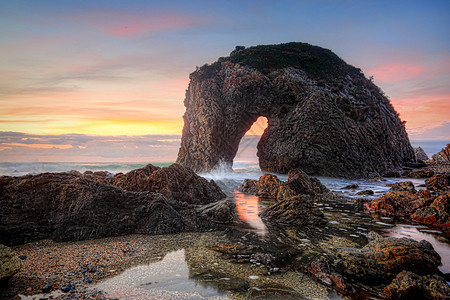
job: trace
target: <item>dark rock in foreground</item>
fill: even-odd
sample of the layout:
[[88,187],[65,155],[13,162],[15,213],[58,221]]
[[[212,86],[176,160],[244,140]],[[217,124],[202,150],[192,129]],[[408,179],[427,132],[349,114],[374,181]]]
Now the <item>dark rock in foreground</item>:
[[384,290],[385,297],[389,299],[402,299],[406,300],[413,299],[450,299],[450,287],[440,276],[421,276],[409,271],[401,271],[394,279]]
[[284,174],[296,167],[311,175],[316,175],[351,178],[380,176],[390,170],[399,168],[407,162],[415,162],[415,155],[408,139],[404,124],[384,93],[358,69],[349,65],[329,50],[303,43],[285,43],[287,44],[258,46],[240,50],[210,65],[205,65],[190,75],[190,81],[184,102],[186,109],[180,150],[178,154],[177,162],[198,172],[208,172],[222,165],[230,167],[237,152],[240,140],[260,115],[268,118],[268,126],[258,144],[259,163],[262,170]]
[[[219,197],[221,192],[214,183],[209,183],[203,179],[194,178],[190,183],[185,178],[193,176],[190,170],[184,170],[184,176],[178,176],[184,167],[175,166],[177,172],[169,179],[166,172],[161,182],[182,180],[186,182],[177,184],[186,188],[188,196],[184,197],[181,189],[177,193],[171,189],[175,184],[166,184],[167,190],[173,195],[180,195],[180,200],[169,198],[160,193],[128,191],[106,182],[113,179],[99,175],[88,174],[84,175],[77,172],[65,173],[46,173],[34,176],[12,177],[0,177],[0,241],[5,244],[12,245],[47,238],[57,241],[69,241],[136,233],[151,234],[163,234],[187,231],[201,231],[217,228],[220,224],[232,219],[232,215],[225,216],[235,208],[233,202],[225,199],[220,205],[208,207],[208,211],[203,211],[197,206],[187,203],[185,199],[199,199],[190,196],[203,196],[187,188],[188,184],[195,185],[195,180],[210,188],[201,199],[208,204],[216,199],[205,198],[212,195]],[[129,176],[137,186],[150,180],[142,180],[146,176]],[[136,171],[144,173],[155,169],[152,165]]]
[[19,271],[21,267],[21,262],[20,260],[11,248],[8,247],[1,244],[0,245],[0,284],[1,284],[9,280],[10,276],[11,277]]
[[410,271],[420,275],[440,273],[438,267],[441,262],[441,258],[437,252],[435,252],[431,244],[424,240],[418,242],[411,239],[403,238],[377,238],[369,242],[366,246],[361,249],[351,248],[340,248],[337,253],[338,260],[337,262],[338,268],[342,273],[359,280],[365,281],[388,282],[397,276],[397,274],[403,271]]

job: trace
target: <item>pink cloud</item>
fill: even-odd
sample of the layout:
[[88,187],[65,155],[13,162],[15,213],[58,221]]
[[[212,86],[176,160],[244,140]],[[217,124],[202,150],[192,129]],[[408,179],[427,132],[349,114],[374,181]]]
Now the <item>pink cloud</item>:
[[149,32],[157,32],[183,29],[197,26],[207,21],[203,18],[199,18],[183,14],[173,12],[144,15],[123,12],[113,11],[104,11],[102,12],[93,12],[86,14],[77,16],[75,21],[101,30],[113,36],[120,37],[134,37]]
[[398,82],[408,80],[422,75],[426,68],[422,65],[409,63],[388,63],[379,66],[375,68],[368,71],[368,75],[374,75],[375,81],[380,82]]

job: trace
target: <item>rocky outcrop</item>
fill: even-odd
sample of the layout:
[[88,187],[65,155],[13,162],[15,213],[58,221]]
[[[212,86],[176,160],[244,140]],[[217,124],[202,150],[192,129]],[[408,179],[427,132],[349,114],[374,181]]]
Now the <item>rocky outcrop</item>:
[[280,225],[291,226],[298,228],[301,228],[305,226],[323,226],[327,224],[327,219],[322,212],[312,202],[308,196],[295,196],[280,201],[269,207],[260,213],[259,215],[261,219],[269,223]]
[[[215,206],[211,204],[203,210],[199,206],[187,203],[186,199],[203,199],[207,204],[215,199],[190,197],[200,195],[187,188],[189,184],[194,185],[196,181],[216,191],[216,185],[205,180],[194,179],[190,181],[185,178],[193,174],[186,172],[185,176],[178,177],[178,172],[168,180],[185,180],[177,185],[186,189],[186,198],[181,191],[177,194],[172,189],[176,184],[167,184],[167,176],[159,181],[167,185],[159,185],[165,190],[171,191],[171,196],[180,195],[178,199],[169,198],[160,193],[149,191],[136,192],[126,190],[107,182],[122,179],[104,176],[106,174],[81,174],[77,172],[69,173],[46,173],[34,176],[30,175],[21,177],[0,177],[0,238],[0,242],[9,245],[22,243],[45,238],[50,238],[57,241],[76,240],[135,233],[154,234],[165,234],[186,231],[202,231],[217,228],[226,221],[230,221],[234,217],[225,215],[235,207],[231,200],[225,200]],[[128,175],[128,181],[121,181],[118,185],[125,182],[137,186],[150,182],[149,186],[154,187],[153,182],[142,178],[159,170],[148,166],[134,173],[145,173],[141,176]],[[177,165],[176,169],[181,172]]]
[[287,199],[294,196],[301,195],[317,196],[331,192],[316,178],[310,177],[304,172],[295,168],[288,173],[288,181],[284,182],[278,179],[278,177],[272,174],[265,174],[258,180],[245,179],[239,190],[245,193],[251,194],[267,198],[271,198],[280,200]]
[[447,144],[445,148],[444,148],[439,152],[433,155],[432,158],[433,161],[443,163],[450,163],[450,144]]
[[397,276],[397,274],[403,271],[410,271],[420,275],[424,275],[440,273],[438,267],[441,262],[441,258],[429,242],[423,240],[419,242],[405,238],[378,238],[374,239],[361,249],[351,248],[344,248],[338,249],[337,254],[338,260],[336,264],[341,273],[361,281],[388,282]]
[[181,145],[178,155],[177,162],[198,172],[211,171],[221,165],[231,168],[241,139],[259,116],[268,118],[268,126],[258,144],[259,163],[262,170],[285,173],[294,168],[300,169],[311,175],[333,176],[354,178],[380,176],[387,171],[398,168],[406,162],[415,160],[414,152],[409,142],[404,124],[382,91],[363,75],[361,70],[347,64],[329,50],[302,43],[290,43],[278,45],[260,46],[242,49],[210,65],[205,65],[190,75],[190,82],[184,102],[186,109]]
[[[429,190],[422,190],[416,193],[414,186],[411,182],[404,182],[402,183],[394,184],[391,189],[393,190],[372,201],[363,204],[366,209],[373,213],[389,216],[405,218],[409,218],[420,223],[445,228],[450,228],[450,193],[441,196],[432,194]],[[442,178],[437,175],[429,182],[436,183],[432,186],[440,191],[446,185],[442,181],[435,178]]]
[[424,161],[422,162],[429,160],[429,158],[425,152],[421,147],[416,147],[418,148],[414,148],[414,150],[415,156],[417,161]]
[[450,174],[438,174],[430,178],[425,181],[425,184],[428,190],[433,191],[440,194],[444,194],[450,192]]
[[8,247],[1,244],[0,245],[0,283],[4,282],[6,281],[20,270],[21,266],[21,262],[20,260],[11,248]]
[[438,276],[421,276],[409,271],[401,271],[389,285],[384,288],[384,296],[388,299],[402,299],[406,300],[413,299],[450,299],[450,286],[446,283],[444,279]]
[[193,204],[207,204],[225,198],[226,196],[212,179],[209,183],[205,178],[199,176],[193,171],[178,164],[173,164],[169,167],[159,168],[150,164],[143,168],[134,170],[125,174],[119,173],[112,178],[108,178],[106,181],[115,185],[125,190],[138,192],[149,191],[157,192],[162,194],[168,198]]
[[335,272],[332,267],[329,263],[325,258],[321,257],[321,258],[310,263],[305,269],[306,273],[308,274],[323,284],[332,287],[336,288],[340,290],[348,292],[349,286],[343,276]]

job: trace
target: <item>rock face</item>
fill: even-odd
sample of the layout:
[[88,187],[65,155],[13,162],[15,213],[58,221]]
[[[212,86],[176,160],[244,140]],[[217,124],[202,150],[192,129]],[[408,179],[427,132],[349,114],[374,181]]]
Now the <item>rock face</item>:
[[19,271],[21,267],[21,262],[12,249],[8,247],[1,244],[0,245],[0,282],[2,282],[8,280],[8,279]]
[[[12,177],[0,177],[0,238],[0,242],[9,245],[22,243],[45,238],[50,238],[57,241],[76,240],[135,233],[152,234],[163,234],[187,231],[202,231],[216,228],[227,220],[224,214],[233,210],[235,204],[227,200],[216,206],[209,204],[208,211],[202,211],[201,207],[187,203],[185,199],[198,199],[181,194],[178,198],[169,198],[160,193],[149,191],[136,192],[128,191],[107,182],[116,180],[112,177],[106,177],[102,174],[81,174],[73,171],[72,173],[46,173],[34,176]],[[186,187],[189,181],[185,179],[193,174],[187,170],[183,176],[174,175],[170,180],[185,180],[180,185]],[[128,176],[129,181],[120,181],[120,183],[133,182],[137,185],[152,181],[141,180],[143,176]],[[216,191],[216,185],[203,179],[198,181]],[[161,186],[165,192],[169,190],[166,177],[159,181],[167,184]],[[148,166],[134,173],[144,173],[154,168]],[[202,202],[209,203],[215,201],[204,196]],[[197,195],[188,189],[186,195]],[[172,191],[172,196],[178,194]],[[177,165],[176,170],[181,171]],[[189,183],[194,184],[195,179]],[[148,185],[154,187],[153,183]]]
[[450,163],[450,144],[447,144],[445,148],[444,148],[439,152],[435,154],[432,156],[432,160],[437,162]]
[[290,43],[278,45],[258,46],[240,50],[225,58],[221,58],[211,65],[205,65],[190,75],[190,82],[184,102],[186,109],[182,139],[177,162],[198,172],[210,171],[221,165],[231,167],[241,139],[259,116],[268,118],[268,126],[257,145],[260,168],[279,173],[285,173],[296,167],[311,175],[351,177],[364,177],[379,176],[416,158],[409,142],[403,123],[382,91],[363,75],[360,70],[347,64],[329,50],[302,43]]
[[131,171],[125,174],[118,174],[112,178],[108,178],[106,181],[115,185],[125,190],[138,192],[147,191],[151,191],[158,192],[169,198],[193,204],[207,204],[225,198],[226,196],[212,179],[209,183],[205,178],[196,175],[193,171],[178,164],[172,164],[170,167],[160,168],[150,164],[143,168]]
[[416,160],[421,161],[425,161],[429,160],[429,158],[425,152],[421,147],[416,147],[418,148],[414,148],[414,152],[415,154]]

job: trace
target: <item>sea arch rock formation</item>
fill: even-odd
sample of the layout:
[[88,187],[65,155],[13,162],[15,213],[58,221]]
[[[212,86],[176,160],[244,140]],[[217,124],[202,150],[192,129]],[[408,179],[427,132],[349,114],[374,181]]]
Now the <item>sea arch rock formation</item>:
[[416,160],[403,123],[382,91],[358,69],[347,64],[330,50],[302,43],[289,43],[277,45],[258,46],[245,49],[238,47],[230,55],[210,65],[205,65],[192,73],[184,102],[186,109],[181,144],[177,162],[198,172],[208,172],[222,165],[231,168],[240,140],[259,116],[268,118],[268,125],[258,144],[258,156],[261,169],[279,173],[287,173],[290,169],[298,168],[311,175],[350,177],[363,177],[378,176],[389,170],[395,169],[407,162]]

